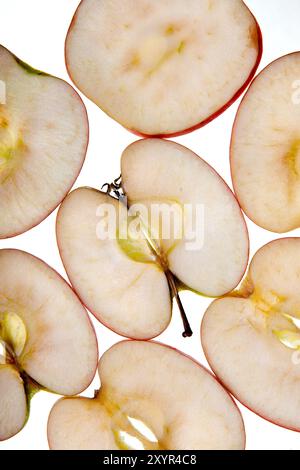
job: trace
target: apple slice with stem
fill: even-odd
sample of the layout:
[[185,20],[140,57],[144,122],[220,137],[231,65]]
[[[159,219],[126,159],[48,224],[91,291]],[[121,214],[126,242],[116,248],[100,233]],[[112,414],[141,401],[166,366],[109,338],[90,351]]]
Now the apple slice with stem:
[[170,292],[177,302],[184,324],[184,336],[191,336],[192,332],[178,294],[178,283],[183,283],[188,288],[204,295],[217,297],[229,292],[238,285],[246,269],[248,258],[248,232],[242,213],[230,189],[215,171],[205,162],[190,150],[175,143],[158,139],[139,140],[127,148],[122,157],[122,179],[108,186],[108,194],[89,188],[81,188],[74,191],[65,199],[59,210],[57,220],[57,237],[59,249],[66,271],[75,290],[84,304],[104,324],[121,335],[135,339],[150,339],[160,334],[169,324],[171,317],[171,305]]
[[300,51],[280,58],[272,63],[260,73],[251,85],[238,110],[233,130],[231,148],[231,161],[233,185],[239,201],[244,211],[251,220],[260,226],[272,232],[283,233],[300,227],[299,205],[300,200]]
[[84,162],[88,141],[88,121],[85,107],[80,97],[71,86],[64,81],[33,69],[16,57],[4,47],[0,46],[0,215],[0,238],[8,238],[24,232],[38,224],[54,210],[69,191],[77,177]]
[[102,386],[95,394],[95,399],[76,397],[59,400],[54,406],[48,419],[48,437],[50,448],[56,450],[148,450],[245,449],[245,436],[243,422],[240,412],[231,398],[211,374],[195,361],[176,350],[158,343],[138,341],[125,341],[115,345],[102,356],[99,365],[99,374]]
[[287,238],[274,241],[265,246],[258,251],[251,262],[248,275],[240,290],[212,303],[205,314],[202,325],[202,342],[205,354],[211,367],[221,381],[238,400],[260,416],[276,424],[289,429],[300,431],[300,409],[299,392],[300,370],[300,295],[299,291],[300,253],[300,238]]
[[21,430],[28,419],[30,402],[34,394],[40,390],[48,390],[61,395],[75,395],[86,389],[93,379],[96,370],[98,358],[97,339],[87,313],[70,287],[60,276],[42,261],[27,253],[16,250],[0,250],[0,344],[1,348],[0,361],[0,441],[10,438]]
[[148,0],[118,0],[112,1],[82,0],[72,21],[66,40],[66,64],[71,78],[79,89],[105,112],[125,127],[142,136],[173,136],[189,132],[206,124],[222,113],[236,100],[252,80],[261,59],[262,51],[262,36],[256,20],[242,0],[221,1],[214,0],[162,0],[155,2]]

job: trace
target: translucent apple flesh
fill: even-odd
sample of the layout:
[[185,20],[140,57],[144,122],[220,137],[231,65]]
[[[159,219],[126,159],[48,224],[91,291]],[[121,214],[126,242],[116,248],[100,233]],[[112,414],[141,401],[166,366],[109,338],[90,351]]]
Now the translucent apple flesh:
[[300,238],[275,240],[260,249],[251,262],[248,275],[240,291],[212,303],[204,317],[202,327],[202,344],[209,363],[216,375],[237,399],[259,415],[272,422],[289,429],[300,430],[300,405],[298,392],[300,376],[300,297],[298,288],[300,267]]
[[300,226],[299,208],[300,200],[300,95],[300,53],[296,52],[283,57],[272,63],[258,75],[251,85],[238,111],[233,129],[231,149],[231,161],[233,185],[242,208],[249,218],[262,227],[273,232],[282,233],[295,229]]
[[242,0],[223,2],[212,0],[190,0],[187,5],[186,0],[162,0],[155,2],[148,0],[120,0],[112,2],[103,2],[96,0],[82,0],[72,21],[66,41],[66,62],[69,73],[76,86],[105,112],[124,126],[142,135],[171,136],[190,131],[211,121],[234,102],[251,81],[260,62],[262,51],[262,39],[258,24]]
[[97,340],[86,312],[71,289],[60,276],[44,263],[31,255],[17,250],[0,250],[0,344],[1,348],[0,355],[0,440],[8,439],[21,430],[28,418],[30,398],[41,389],[64,395],[74,395],[84,390],[92,380],[97,366]]
[[94,399],[78,397],[58,401],[50,413],[48,424],[48,437],[50,448],[57,450],[126,450],[135,449],[143,450],[228,449],[244,449],[245,437],[242,417],[233,401],[211,374],[194,361],[175,350],[157,343],[128,341],[117,344],[102,356],[99,366],[101,386]]
[[[184,335],[189,336],[191,332],[177,292],[176,281],[184,283],[186,287],[205,295],[218,296],[231,291],[240,281],[246,268],[248,257],[248,238],[247,229],[240,209],[231,191],[212,168],[190,150],[174,143],[156,139],[149,139],[132,144],[124,153],[122,159],[122,188],[128,197],[126,205],[107,194],[88,188],[82,188],[75,191],[66,198],[59,211],[57,221],[57,238],[61,256],[72,285],[85,305],[103,323],[121,335],[136,339],[150,339],[160,334],[168,326],[171,316],[170,290],[177,301],[184,323]],[[164,232],[169,220],[159,218],[146,220],[139,211],[134,212],[137,206],[147,210],[162,204],[173,215],[181,212],[183,222],[186,217],[182,210],[183,206],[192,208],[192,216],[189,224],[194,228],[194,241],[200,242],[188,249],[193,240],[187,237],[187,230],[177,232],[172,225],[165,238]],[[103,239],[98,236],[97,228],[101,220],[102,208],[124,214],[123,221]],[[140,236],[135,238],[128,234],[123,238],[119,235],[123,223],[129,219],[138,224]],[[205,218],[196,219],[195,213],[198,205],[205,210]],[[118,193],[118,187],[114,186],[113,192]]]
[[88,122],[85,108],[79,96],[72,87],[63,81],[33,69],[18,59],[4,47],[0,46],[0,196],[0,238],[8,238],[24,232],[42,221],[51,212],[55,209],[70,189],[79,173],[85,157],[88,140]]

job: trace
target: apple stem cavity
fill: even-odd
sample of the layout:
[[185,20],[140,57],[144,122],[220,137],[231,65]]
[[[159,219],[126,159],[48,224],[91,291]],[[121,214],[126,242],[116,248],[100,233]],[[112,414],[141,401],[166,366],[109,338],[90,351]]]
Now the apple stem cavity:
[[23,381],[28,405],[29,406],[32,399],[39,391],[43,390],[43,387],[39,385],[36,381],[29,376],[26,372],[22,371],[20,374]]
[[2,345],[3,344],[5,356],[4,355],[4,360],[6,364],[15,364],[16,362],[16,357],[14,352],[12,348],[5,342],[1,340]]
[[[166,275],[171,293],[173,298],[175,298],[177,305],[179,309],[183,324],[184,328],[184,332],[182,334],[183,338],[191,337],[193,333],[179,295],[179,293],[173,273],[169,270],[166,262],[163,255],[158,251],[160,251],[156,244],[152,239],[151,235],[147,229],[145,229],[144,232],[146,240],[151,250],[161,266],[164,271]],[[117,199],[122,202],[128,207],[125,190],[123,190],[122,183],[122,175],[121,175],[111,183],[106,183],[102,186],[102,190],[106,188],[106,192],[111,196]]]

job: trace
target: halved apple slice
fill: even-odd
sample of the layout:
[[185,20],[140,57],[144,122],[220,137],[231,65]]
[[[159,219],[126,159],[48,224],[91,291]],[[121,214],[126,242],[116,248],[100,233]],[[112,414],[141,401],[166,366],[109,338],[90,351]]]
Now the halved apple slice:
[[79,173],[85,157],[88,140],[88,121],[85,107],[79,96],[71,86],[64,81],[35,70],[22,62],[6,49],[0,45],[0,215],[0,238],[12,237],[26,231],[39,223],[51,212],[55,209],[70,189]]
[[0,250],[0,345],[2,349],[0,360],[0,440],[8,439],[21,430],[27,419],[29,412],[29,403],[32,395],[40,389],[45,389],[63,395],[73,395],[85,390],[93,379],[97,365],[97,342],[95,334],[86,312],[69,286],[57,273],[44,263],[31,255],[17,250]]
[[[189,288],[205,295],[218,296],[231,291],[240,281],[246,268],[248,257],[248,238],[247,229],[240,209],[231,191],[215,171],[193,152],[177,144],[157,139],[149,139],[136,142],[125,151],[122,158],[122,187],[116,185],[112,188],[118,195],[123,188],[128,197],[128,210],[122,198],[119,202],[111,196],[92,189],[82,188],[75,191],[66,198],[59,211],[57,221],[57,238],[61,256],[71,282],[82,301],[99,320],[119,334],[136,339],[150,339],[160,334],[168,325],[171,315],[171,305],[168,284],[179,305],[185,326],[184,336],[189,336],[191,332],[180,301],[172,273]],[[108,226],[104,237],[99,236],[98,229],[103,222]],[[129,233],[136,222],[139,227],[138,234]],[[123,227],[129,220],[129,231],[124,233]],[[157,217],[151,217],[155,208]],[[106,212],[114,218],[104,217]],[[179,216],[179,228],[175,223]]]
[[101,387],[94,399],[80,398],[63,399],[57,402],[51,411],[48,423],[48,437],[50,448],[57,450],[125,450],[136,449],[143,450],[244,449],[245,437],[242,417],[233,401],[211,374],[192,359],[169,347],[156,343],[147,342],[125,341],[115,345],[101,357],[99,368]]
[[300,372],[300,297],[299,284],[300,262],[300,239],[289,238],[274,241],[260,249],[254,257],[250,266],[249,273],[240,291],[212,303],[204,317],[202,327],[202,343],[208,362],[217,376],[236,398],[250,409],[264,418],[283,427],[300,431],[300,405],[299,394]]
[[72,21],[66,41],[66,62],[71,78],[81,91],[110,116],[127,128],[142,135],[169,136],[191,131],[204,125],[219,115],[234,102],[251,81],[260,62],[262,51],[262,38],[258,24],[242,0],[221,1],[216,0],[162,0],[155,2],[148,0],[118,0],[113,2],[97,0],[82,0]]
[[146,263],[137,261],[130,256],[121,248],[116,230],[110,238],[102,240],[97,237],[97,226],[102,220],[97,216],[100,207],[110,207],[121,213],[125,210],[122,203],[104,193],[90,188],[80,188],[69,194],[60,207],[57,220],[57,236],[60,253],[71,283],[81,299],[91,312],[103,323],[121,335],[137,338],[149,339],[158,335],[166,328],[170,321],[171,315],[171,305],[168,284],[163,271],[157,266],[148,246],[142,245],[140,252],[141,259]]
[[28,403],[24,387],[24,383],[18,370],[13,365],[5,364],[0,364],[0,437],[0,441],[10,438],[19,432],[23,427],[27,419],[28,413]]
[[241,104],[237,114],[232,136],[231,153],[232,178],[236,194],[241,205],[248,217],[260,226],[268,230],[279,233],[287,232],[300,226],[299,206],[300,202],[300,83],[300,51],[283,57],[270,64],[253,82]]

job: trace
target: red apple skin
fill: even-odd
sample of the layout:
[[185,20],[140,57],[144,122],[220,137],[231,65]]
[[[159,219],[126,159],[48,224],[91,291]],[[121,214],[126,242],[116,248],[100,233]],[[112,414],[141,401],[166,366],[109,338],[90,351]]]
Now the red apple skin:
[[[249,263],[250,251],[250,241],[248,229],[246,221],[243,213],[240,208],[240,211],[248,241],[248,249],[244,268],[238,283],[237,285],[241,282],[247,269]],[[97,317],[96,313],[91,310],[88,305],[85,304],[78,294],[76,294],[80,301],[91,314],[104,326],[115,333],[127,340],[129,338],[112,329],[109,325],[102,321]],[[70,284],[72,285],[74,291],[77,292],[71,280],[62,257],[61,249],[59,243],[58,234],[58,230],[57,223],[58,217],[57,215],[56,224],[56,237],[58,249],[63,266]],[[217,172],[213,167],[206,162],[206,163],[210,168],[221,180],[224,184],[227,189],[233,196],[239,206],[239,203],[236,198],[232,191],[226,182]],[[170,321],[170,322],[162,332],[157,335],[153,337],[145,337],[144,340],[152,340],[156,338],[162,334],[168,327],[172,319],[172,315]],[[144,341],[139,338],[132,337],[131,340],[138,341]],[[179,144],[185,149],[189,150],[185,145]],[[191,290],[187,285],[185,289],[191,291]],[[195,155],[199,158],[201,158],[196,153]],[[205,296],[204,294],[198,293],[197,294]],[[60,207],[58,213],[58,215],[60,211]],[[213,296],[212,299],[216,299]]]
[[[173,133],[167,134],[154,134],[152,135],[148,134],[144,134],[134,129],[129,129],[123,126],[127,130],[133,134],[138,137],[146,138],[150,137],[155,138],[173,138],[182,136],[188,134],[197,130],[205,126],[214,120],[226,111],[242,94],[248,87],[251,83],[255,75],[261,61],[263,53],[263,38],[260,26],[259,26],[258,22],[246,4],[245,6],[251,14],[256,24],[258,44],[258,54],[256,62],[248,78],[241,88],[237,91],[231,99],[219,110],[214,113],[203,121],[187,129]],[[77,15],[80,8],[81,4],[84,0],[81,0],[75,12],[68,30],[65,42],[65,60],[67,71],[71,81],[77,86],[72,77],[70,72],[67,57],[67,43],[69,34],[71,31],[73,26],[77,20]],[[115,119],[110,116],[112,119]]]
[[[200,330],[200,338],[203,349],[204,354],[207,361],[210,367],[220,384],[240,403],[247,409],[266,421],[279,427],[285,429],[296,432],[300,432],[300,428],[287,427],[279,422],[272,421],[272,419],[268,417],[258,413],[250,407],[250,406],[247,402],[241,401],[230,387],[227,386],[225,382],[222,381],[214,369],[212,365],[208,354],[203,345],[205,343],[202,341],[203,335],[203,321],[202,319]],[[278,240],[272,240],[263,246],[268,246],[277,241]],[[287,237],[284,239],[293,240],[297,240],[297,237]],[[204,313],[203,320],[205,316]]]
[[[89,143],[89,137],[90,133],[89,128],[89,120],[86,107],[82,99],[79,94],[69,83],[64,80],[57,77],[51,76],[57,80],[59,80],[69,87],[70,91],[72,91],[74,95],[79,101],[82,105],[82,109],[84,113],[85,118],[86,134],[86,146],[84,151],[82,155],[82,160],[79,168],[77,173],[74,178],[71,184],[66,191],[64,195],[52,209],[39,221],[33,225],[29,225],[27,228],[4,237],[0,235],[0,239],[9,239],[25,233],[30,230],[36,227],[50,216],[54,210],[58,207],[68,194],[72,188],[77,179],[80,174],[85,161],[86,156]],[[18,61],[19,59],[15,56]],[[52,76],[47,74],[45,75]]]
[[[6,248],[3,250],[8,251],[17,251],[23,253],[27,256],[28,255],[34,259],[35,260],[42,263],[48,267],[52,272],[62,280],[64,284],[68,286],[68,287],[72,292],[78,300],[80,304],[84,307],[76,292],[74,290],[72,286],[54,269],[47,263],[45,261],[38,257],[30,253],[26,252],[23,250],[16,249],[10,248],[6,249]],[[86,313],[86,317],[94,333],[96,339],[97,357],[98,359],[99,357],[99,349],[98,344],[97,337],[94,326],[87,312]],[[97,363],[92,380],[88,383],[84,385],[84,387],[79,393],[83,392],[89,387],[93,380],[97,371],[98,365]],[[51,393],[51,390],[47,390],[47,391]]]
[[[214,380],[216,382],[223,387],[227,393],[233,404],[240,416],[243,426],[244,441],[243,448],[246,449],[246,431],[244,422],[242,414],[235,400],[217,377],[212,372],[199,362],[195,359],[189,355],[169,345],[167,345],[158,341],[150,341],[153,343],[165,347],[178,353],[190,360],[211,376]],[[106,352],[113,348],[117,344],[135,342],[143,343],[148,341],[130,339],[126,339],[117,343],[109,348]],[[47,438],[49,447],[51,450],[48,425],[47,428]],[[59,401],[64,400],[61,398]],[[100,360],[101,362],[101,357]],[[51,415],[51,410],[50,413]]]
[[[247,95],[246,93],[240,103],[240,104],[236,114],[233,126],[231,135],[230,150],[230,164],[231,178],[234,191],[235,194],[241,207],[244,211],[242,203],[240,201],[239,193],[234,182],[235,180],[234,176],[234,172],[232,163],[233,157],[233,152],[234,136],[236,127],[239,117],[239,112],[244,101]],[[257,80],[261,73],[262,73],[275,63],[282,58],[294,55],[295,54],[299,54],[300,52],[300,51],[295,51],[280,57],[274,60],[265,67],[260,73],[253,81],[252,83],[253,83]],[[254,223],[258,226],[262,226],[256,222],[254,218],[247,215],[248,218]]]

